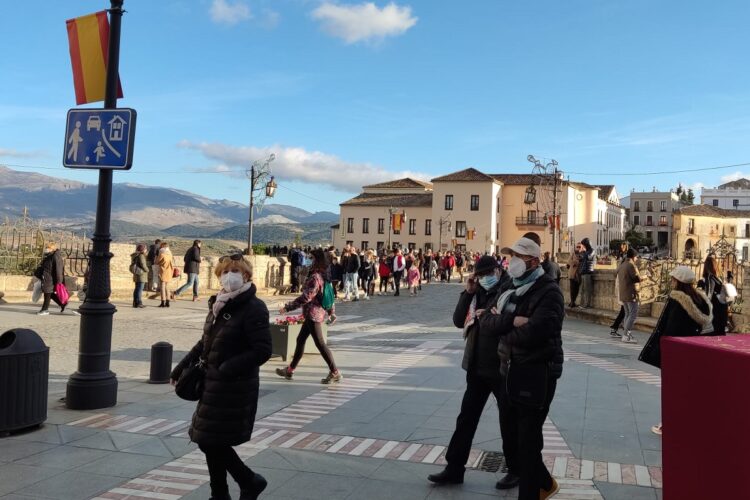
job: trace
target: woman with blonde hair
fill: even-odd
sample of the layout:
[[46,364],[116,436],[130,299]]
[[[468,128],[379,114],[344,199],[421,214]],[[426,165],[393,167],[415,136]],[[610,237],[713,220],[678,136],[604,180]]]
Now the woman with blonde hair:
[[267,306],[256,295],[256,288],[252,281],[252,267],[239,253],[220,259],[215,271],[222,287],[218,294],[208,299],[209,311],[203,329],[203,336],[170,374],[172,385],[176,384],[185,368],[200,360],[204,363],[205,375],[203,390],[198,401],[188,434],[205,455],[210,479],[211,498],[215,500],[230,500],[227,479],[228,472],[240,487],[240,499],[255,499],[267,487],[267,481],[244,464],[232,447],[250,441],[256,414],[259,392],[259,368],[270,358],[272,347]]
[[155,265],[159,265],[159,286],[161,302],[158,307],[170,307],[169,283],[174,278],[173,256],[170,250],[167,242],[161,242],[155,262]]

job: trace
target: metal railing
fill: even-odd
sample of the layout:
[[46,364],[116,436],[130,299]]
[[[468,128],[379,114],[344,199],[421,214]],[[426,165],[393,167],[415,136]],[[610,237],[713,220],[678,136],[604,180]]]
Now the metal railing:
[[546,226],[548,223],[545,217],[536,216],[538,217],[516,217],[515,219],[516,225],[541,226]]

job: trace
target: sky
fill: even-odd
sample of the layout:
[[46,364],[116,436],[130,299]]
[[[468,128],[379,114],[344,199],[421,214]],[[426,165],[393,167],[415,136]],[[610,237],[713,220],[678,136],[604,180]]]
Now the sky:
[[[114,181],[174,187],[213,198],[247,202],[249,185],[244,173],[252,162],[276,154],[269,165],[280,187],[273,201],[315,211],[338,211],[338,204],[360,192],[362,186],[408,175],[425,180],[468,167],[491,173],[530,173],[533,165],[526,160],[529,153],[546,162],[554,158],[566,177],[591,184],[615,184],[621,196],[635,190],[666,190],[680,183],[698,190],[750,174],[749,131],[750,99],[747,30],[750,2],[736,0],[714,3],[690,0],[544,0],[521,2],[507,0],[366,2],[322,0],[124,0],[119,74],[125,96],[117,105],[138,110],[133,168],[114,173]],[[65,20],[108,8],[108,0],[41,1],[36,3],[3,1],[0,25],[4,47],[0,60],[0,165],[94,183],[97,172],[62,168],[66,110],[76,107]]]

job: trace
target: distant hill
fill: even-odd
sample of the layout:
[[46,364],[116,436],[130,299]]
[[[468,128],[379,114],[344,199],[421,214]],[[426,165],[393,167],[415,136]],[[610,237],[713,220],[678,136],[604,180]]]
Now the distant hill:
[[[122,239],[156,235],[170,235],[188,238],[206,238],[215,234],[245,232],[244,236],[235,239],[241,241],[247,237],[248,205],[228,200],[216,200],[178,189],[146,186],[130,183],[117,183],[113,186],[112,209],[112,233],[114,238]],[[93,229],[96,203],[97,186],[40,174],[18,171],[0,165],[0,216],[17,217],[25,205],[29,208],[31,218],[44,220],[44,225],[87,230]],[[287,243],[297,235],[312,234],[324,226],[338,221],[338,214],[324,211],[313,213],[297,207],[278,204],[266,204],[255,219],[258,223],[254,227],[254,241],[261,243]]]
[[[309,245],[322,244],[330,242],[330,223],[310,223],[308,224],[280,225],[262,225],[253,227],[253,241],[257,243],[278,244],[285,245],[294,240],[298,234],[302,241]],[[247,225],[238,225],[219,231],[210,237],[217,239],[239,240],[242,241],[247,239],[248,233],[248,229]]]

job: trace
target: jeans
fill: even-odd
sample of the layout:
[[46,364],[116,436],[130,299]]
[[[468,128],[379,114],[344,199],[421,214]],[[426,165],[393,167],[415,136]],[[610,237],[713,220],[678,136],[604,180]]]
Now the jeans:
[[193,287],[193,297],[198,297],[199,279],[199,273],[188,273],[188,278],[187,282],[176,290],[174,294],[176,296],[178,296],[192,285]]
[[593,274],[581,274],[582,296],[582,306],[587,308],[593,307]]
[[206,461],[210,477],[211,495],[217,497],[225,496],[229,493],[227,481],[227,471],[241,488],[250,486],[255,475],[253,471],[245,465],[231,446],[227,445],[222,446],[218,445],[214,446],[199,445],[199,447],[206,457]]
[[624,302],[623,307],[625,312],[624,319],[624,326],[625,332],[630,333],[635,322],[637,315],[639,306],[638,302]]
[[358,298],[358,289],[357,285],[358,273],[354,272],[355,273],[345,273],[344,292],[346,297],[349,297],[350,293],[354,298]]
[[545,406],[541,409],[535,409],[512,404],[507,394],[504,381],[500,385],[501,392],[500,405],[500,415],[502,446],[509,472],[520,477],[518,500],[538,500],[540,495],[540,489],[550,489],[552,485],[552,478],[542,459],[543,439],[543,425],[547,416],[556,388],[556,379],[550,379],[548,383],[548,392]]
[[323,338],[322,323],[318,323],[314,322],[310,319],[306,319],[303,324],[296,340],[296,346],[290,366],[293,370],[296,368],[304,354],[305,343],[310,335],[313,335],[313,340],[319,352],[328,366],[331,373],[337,372],[337,369],[331,352]]
[[452,472],[463,473],[469,456],[473,439],[481,416],[490,394],[494,394],[498,407],[501,395],[501,381],[500,377],[493,379],[480,376],[468,371],[466,377],[467,385],[463,398],[460,411],[456,421],[456,426],[445,455],[447,467]]
[[145,287],[146,283],[144,282],[136,282],[133,294],[133,297],[134,305],[137,305],[142,303],[142,293]]

